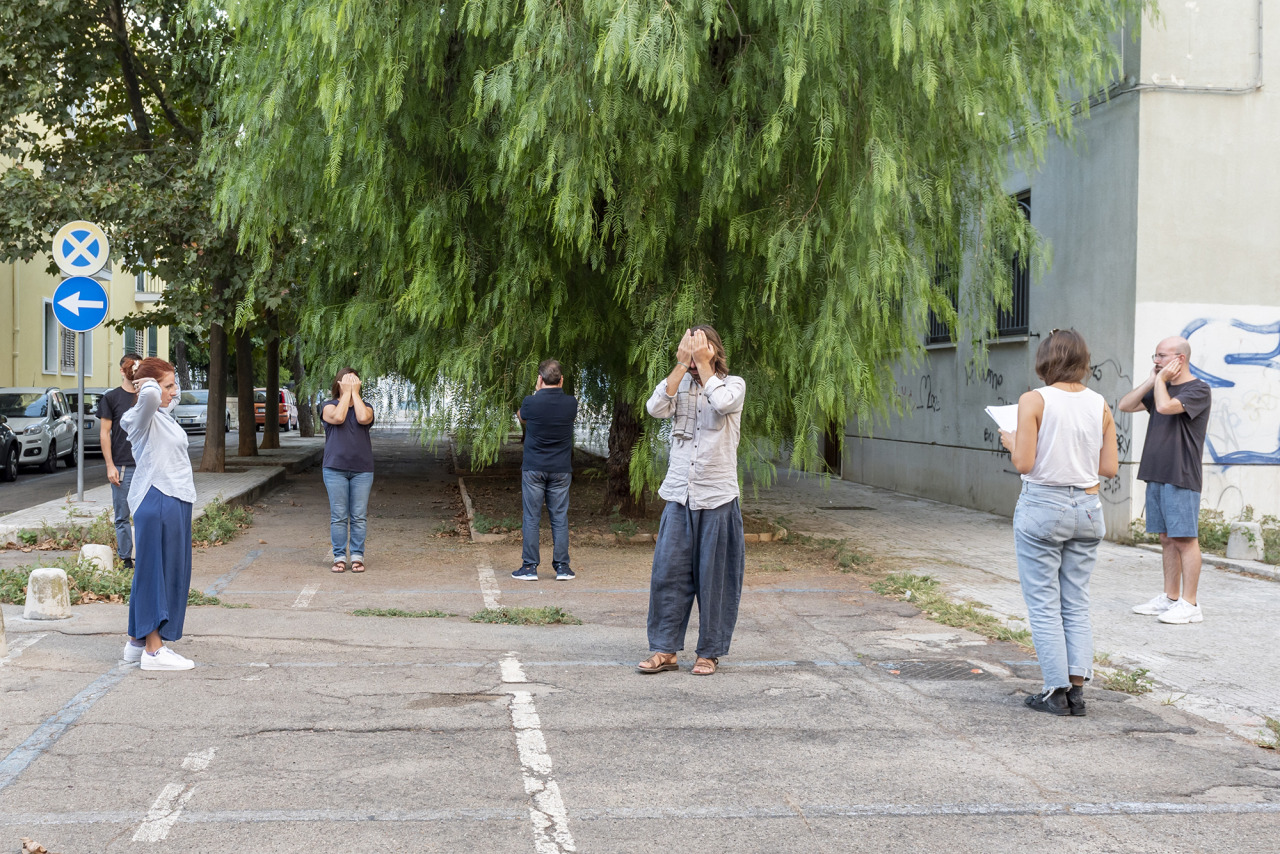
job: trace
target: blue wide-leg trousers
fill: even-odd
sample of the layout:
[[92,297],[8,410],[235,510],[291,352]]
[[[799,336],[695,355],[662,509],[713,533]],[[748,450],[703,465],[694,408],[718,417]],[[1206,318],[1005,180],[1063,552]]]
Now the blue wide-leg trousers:
[[158,629],[162,640],[175,641],[182,637],[192,571],[192,504],[167,495],[152,486],[134,516],[134,574],[129,604],[128,635],[140,640]]

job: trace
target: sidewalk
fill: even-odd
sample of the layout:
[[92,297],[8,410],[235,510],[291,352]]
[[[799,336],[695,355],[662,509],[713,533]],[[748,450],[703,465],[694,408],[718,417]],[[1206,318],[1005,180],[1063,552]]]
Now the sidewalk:
[[[194,472],[197,500],[193,507],[193,520],[199,518],[207,505],[217,500],[249,502],[283,484],[286,474],[296,474],[318,463],[323,453],[323,438],[281,437],[281,449],[260,450],[257,457],[226,456],[224,473]],[[111,486],[104,484],[85,489],[83,503],[71,497],[50,501],[0,517],[0,546],[17,543],[19,532],[25,530],[37,531],[46,526],[57,528],[73,524],[87,524],[104,512],[112,512]]]
[[[1120,665],[1148,669],[1156,684],[1153,696],[1252,737],[1264,717],[1280,718],[1280,649],[1276,643],[1280,595],[1280,583],[1227,571],[1205,561],[1198,593],[1206,617],[1201,624],[1174,626],[1130,613],[1131,606],[1146,601],[1161,590],[1161,559],[1158,551],[1102,541],[1091,589],[1095,650]],[[1006,618],[1026,621],[1026,610],[1019,587],[1011,519],[851,482],[830,480],[780,469],[777,483],[753,496],[752,485],[743,484],[743,510],[770,519],[785,516],[787,527],[801,534],[847,540],[863,550],[902,562],[899,570],[927,574],[939,580],[956,597],[977,600]]]

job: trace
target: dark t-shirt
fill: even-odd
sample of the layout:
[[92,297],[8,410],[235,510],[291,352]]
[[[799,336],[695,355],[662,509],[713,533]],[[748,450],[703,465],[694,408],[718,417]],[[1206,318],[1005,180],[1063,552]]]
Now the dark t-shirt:
[[131,445],[120,422],[123,415],[137,403],[137,395],[118,386],[105,393],[99,400],[96,412],[98,419],[111,420],[110,435],[110,444],[113,464],[118,467],[126,466],[133,467],[135,463]]
[[542,388],[523,400],[519,413],[526,426],[522,470],[558,473],[572,473],[573,428],[578,406],[575,397],[565,394],[562,388]]
[[1202,458],[1211,406],[1211,390],[1208,384],[1197,378],[1182,384],[1167,386],[1170,397],[1178,399],[1186,411],[1175,415],[1163,415],[1155,410],[1154,389],[1143,397],[1142,402],[1150,418],[1137,478],[1147,482],[1166,483],[1197,492],[1202,491]]
[[[373,422],[364,426],[358,422],[354,407],[349,407],[344,424],[338,425],[323,420],[326,439],[322,464],[324,468],[360,472],[374,472],[374,466],[370,433]],[[338,406],[339,400],[333,399],[323,403],[320,411],[331,405]]]

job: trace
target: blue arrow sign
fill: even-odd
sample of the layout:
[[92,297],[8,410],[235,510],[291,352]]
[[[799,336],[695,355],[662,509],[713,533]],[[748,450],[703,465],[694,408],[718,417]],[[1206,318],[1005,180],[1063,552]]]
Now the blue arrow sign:
[[92,278],[77,276],[63,280],[55,291],[53,299],[55,317],[64,328],[76,332],[84,332],[94,329],[105,320],[108,310],[108,295],[102,284]]

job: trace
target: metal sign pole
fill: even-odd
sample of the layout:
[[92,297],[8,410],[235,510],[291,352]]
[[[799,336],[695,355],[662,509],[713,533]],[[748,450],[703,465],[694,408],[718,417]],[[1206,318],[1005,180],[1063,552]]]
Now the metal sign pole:
[[86,333],[78,332],[77,361],[78,389],[77,404],[77,502],[84,502],[84,431],[85,375],[85,353]]

